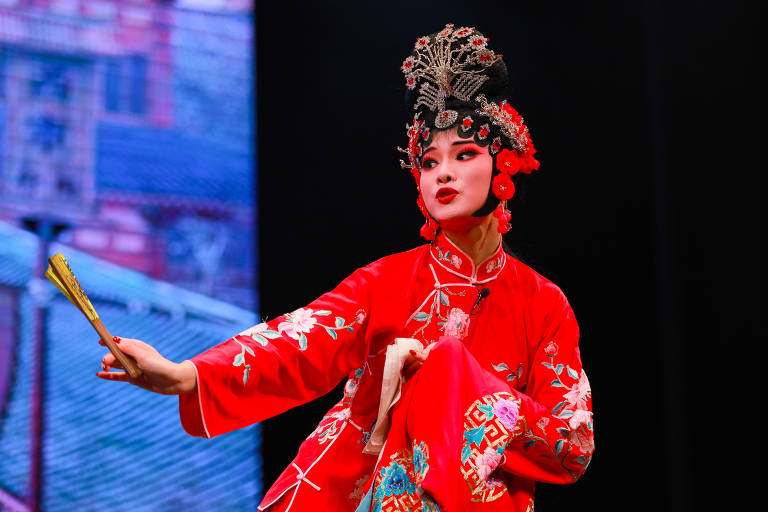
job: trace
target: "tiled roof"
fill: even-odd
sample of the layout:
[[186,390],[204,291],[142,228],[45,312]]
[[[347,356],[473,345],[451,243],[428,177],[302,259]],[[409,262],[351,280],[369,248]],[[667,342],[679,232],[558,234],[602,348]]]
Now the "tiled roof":
[[[97,344],[97,336],[83,316],[57,292],[48,306],[45,369],[43,509],[49,511],[67,510],[166,511],[254,510],[262,491],[260,481],[259,430],[258,425],[220,436],[210,441],[186,436],[179,423],[176,397],[159,396],[125,384],[102,381],[95,377],[104,349]],[[172,360],[183,360],[228,337],[256,321],[250,312],[162,283],[65,248],[64,253],[106,325],[114,335],[145,339]],[[37,237],[0,223],[0,286],[17,289],[20,298],[16,377],[5,417],[0,418],[0,488],[21,497],[26,490],[29,469],[30,381],[33,300],[25,287],[31,275]],[[172,316],[164,312],[176,306],[192,316]],[[132,297],[137,297],[144,307],[128,306]]]
[[253,202],[252,169],[252,155],[248,152],[209,141],[205,138],[186,135],[174,130],[166,130],[150,127],[139,127],[105,123],[99,123],[97,127],[96,148],[96,166],[97,194],[103,192],[200,199],[214,198],[218,201],[250,206]]

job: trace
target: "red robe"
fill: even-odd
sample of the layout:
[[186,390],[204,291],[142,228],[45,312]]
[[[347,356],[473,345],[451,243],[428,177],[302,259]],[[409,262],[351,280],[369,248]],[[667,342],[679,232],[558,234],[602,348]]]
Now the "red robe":
[[[349,376],[342,400],[331,409],[300,448],[297,456],[266,494],[258,510],[355,510],[363,496],[371,490],[374,510],[483,510],[528,511],[533,505],[534,482],[571,483],[585,471],[593,451],[591,391],[580,361],[578,344],[579,330],[571,309],[561,289],[500,249],[476,268],[468,256],[441,234],[433,243],[381,259],[357,271],[308,306],[256,326],[193,358],[198,378],[198,393],[179,396],[182,425],[190,435],[211,437],[258,422],[327,393],[345,376]],[[397,337],[417,338],[427,344],[438,341],[425,363],[403,387],[403,396],[392,411],[392,424],[381,456],[362,453],[377,417],[386,347]]]

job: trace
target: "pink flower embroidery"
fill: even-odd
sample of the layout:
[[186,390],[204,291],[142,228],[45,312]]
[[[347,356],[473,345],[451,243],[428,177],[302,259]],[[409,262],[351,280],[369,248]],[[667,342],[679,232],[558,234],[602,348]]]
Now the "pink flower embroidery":
[[459,308],[452,308],[449,313],[445,325],[445,336],[454,336],[460,340],[467,336],[470,319],[469,315]]
[[583,368],[580,375],[579,381],[572,386],[568,392],[562,396],[568,401],[570,405],[575,406],[575,409],[587,410],[587,404],[586,399],[591,396],[591,390],[589,382]]
[[239,335],[253,337],[255,335],[267,330],[268,326],[267,323],[260,323],[240,333]]
[[362,324],[366,317],[366,314],[364,310],[360,310],[356,313],[355,322],[358,324]]
[[479,453],[475,459],[475,468],[479,478],[479,480],[484,481],[488,479],[496,468],[500,463],[502,458],[502,454],[497,452],[494,448],[488,447],[483,453]]
[[299,340],[301,333],[308,333],[316,323],[317,319],[313,317],[313,310],[309,308],[308,309],[300,308],[292,313],[285,314],[286,320],[278,324],[278,331],[285,334],[294,339]]
[[498,487],[504,485],[504,482],[502,478],[502,470],[497,469],[489,475],[487,479],[485,480],[484,484],[486,488],[493,488]]
[[549,418],[545,416],[546,417],[541,417],[537,423],[537,427],[543,431],[545,429],[549,422]]
[[457,269],[461,267],[462,260],[459,256],[454,254],[451,257],[450,263]]
[[517,403],[511,400],[502,399],[497,402],[493,405],[493,411],[500,421],[507,429],[512,430],[515,428],[519,417],[519,412]]
[[592,416],[592,412],[584,410],[577,409],[569,421],[569,425],[571,428],[570,441],[583,452],[590,453],[594,452],[594,439],[592,430],[590,426]]
[[546,348],[545,349],[545,354],[550,357],[554,357],[557,355],[559,348],[557,344],[553,341],[550,341]]

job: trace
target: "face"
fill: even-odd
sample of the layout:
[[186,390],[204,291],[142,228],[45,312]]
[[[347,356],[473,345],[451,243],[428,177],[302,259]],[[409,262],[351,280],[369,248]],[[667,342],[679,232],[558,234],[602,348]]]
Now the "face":
[[492,175],[493,160],[487,149],[474,143],[472,139],[461,139],[454,129],[436,133],[431,143],[424,151],[420,179],[420,186],[424,202],[430,214],[445,229],[465,224],[480,222],[471,215],[484,205],[488,194]]

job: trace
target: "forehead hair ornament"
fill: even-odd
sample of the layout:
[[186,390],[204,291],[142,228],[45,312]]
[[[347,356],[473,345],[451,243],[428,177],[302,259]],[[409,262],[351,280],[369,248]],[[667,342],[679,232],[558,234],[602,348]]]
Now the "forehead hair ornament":
[[[533,156],[536,151],[522,117],[507,101],[501,97],[507,84],[507,71],[501,55],[488,48],[488,39],[473,27],[456,27],[448,23],[441,31],[417,39],[412,52],[405,60],[400,69],[404,73],[408,102],[415,111],[411,124],[406,124],[407,149],[397,148],[408,156],[408,162],[400,161],[402,167],[410,169],[419,189],[423,149],[430,144],[435,130],[445,130],[456,127],[458,135],[463,138],[473,138],[475,143],[488,149],[494,160],[493,175],[486,204],[474,215],[485,216],[493,212],[499,223],[499,232],[508,232],[510,215],[505,204],[514,194],[515,186],[512,177],[519,172],[528,174],[539,168],[539,163]],[[422,237],[433,239],[438,226],[425,209],[420,189],[417,204],[427,220],[421,231]]]

